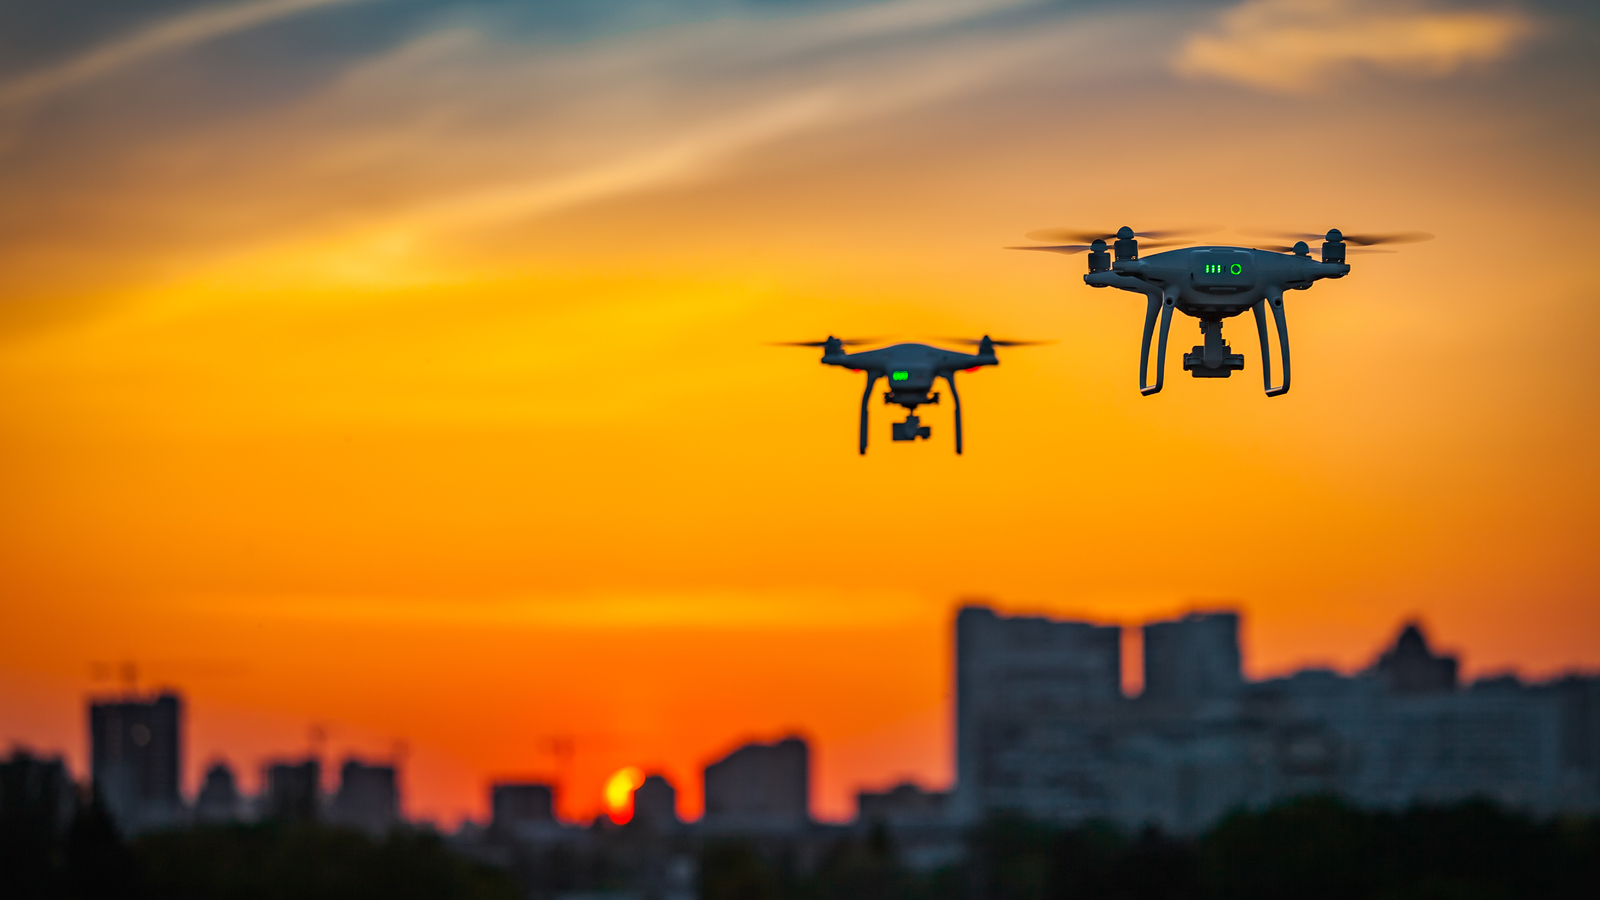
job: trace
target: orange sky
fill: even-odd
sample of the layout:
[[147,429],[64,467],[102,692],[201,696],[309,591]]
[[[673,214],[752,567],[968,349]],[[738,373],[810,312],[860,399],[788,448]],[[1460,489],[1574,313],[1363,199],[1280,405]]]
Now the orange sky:
[[[1473,673],[1600,667],[1597,295],[1582,238],[1598,225],[1593,24],[1553,9],[1295,0],[1078,12],[1050,4],[940,0],[687,11],[674,19],[518,32],[468,3],[356,42],[347,26],[399,18],[401,5],[264,1],[229,7],[173,3],[0,73],[0,440],[0,737],[81,759],[92,662],[131,659],[190,698],[190,773],[225,755],[252,785],[261,759],[304,751],[314,722],[327,728],[326,753],[404,754],[407,812],[448,822],[484,813],[491,778],[558,778],[564,815],[594,815],[606,776],[627,764],[667,772],[696,816],[700,767],[743,740],[799,732],[813,739],[818,814],[849,817],[858,787],[950,781],[949,628],[960,599],[1131,624],[1205,605],[1241,608],[1251,675],[1313,663],[1359,668],[1413,615]],[[1228,382],[1183,378],[1179,354],[1199,338],[1192,319],[1175,322],[1167,390],[1145,399],[1135,389],[1141,298],[1082,286],[1082,259],[1001,251],[1035,227],[1128,224],[1434,231],[1438,240],[1356,260],[1353,275],[1290,298],[1294,391],[1266,400],[1248,320],[1224,331],[1248,366]],[[860,378],[763,342],[847,335],[982,335],[1058,341],[1012,352],[962,384],[968,452],[952,454],[948,407],[924,409],[931,442],[890,444],[890,411],[874,405],[870,455],[854,453]]]

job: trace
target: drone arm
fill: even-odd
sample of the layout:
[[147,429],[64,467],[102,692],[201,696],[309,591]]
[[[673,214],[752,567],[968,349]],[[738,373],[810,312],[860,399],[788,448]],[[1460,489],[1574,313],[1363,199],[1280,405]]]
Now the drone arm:
[[876,380],[879,378],[879,374],[868,369],[866,386],[862,398],[860,413],[859,453],[864,455],[867,449],[869,416],[868,406]]
[[944,376],[949,386],[954,403],[954,424],[955,430],[956,452],[959,456],[963,451],[963,435],[962,426],[961,403],[954,379],[955,372],[947,372]]
[[[1162,389],[1164,381],[1164,363],[1170,325],[1176,297],[1176,288],[1158,292],[1153,289],[1146,293],[1148,304],[1141,346],[1140,387],[1141,394],[1147,396],[1158,392]],[[1151,342],[1156,325],[1158,310],[1160,314],[1160,330],[1157,349],[1155,384],[1147,383]]]
[[[1262,356],[1264,388],[1268,397],[1281,396],[1289,391],[1291,373],[1289,343],[1287,334],[1282,291],[1271,291],[1267,297],[1253,306],[1252,311],[1257,324]],[[1264,307],[1269,304],[1271,306],[1278,334],[1282,358],[1282,382],[1277,387],[1272,386],[1270,347]]]

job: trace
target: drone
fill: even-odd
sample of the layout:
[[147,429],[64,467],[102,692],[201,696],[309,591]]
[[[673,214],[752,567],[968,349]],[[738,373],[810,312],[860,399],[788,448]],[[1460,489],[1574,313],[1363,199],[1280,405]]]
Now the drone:
[[[1204,343],[1183,355],[1183,368],[1197,378],[1225,378],[1244,367],[1244,355],[1234,353],[1222,336],[1223,320],[1250,311],[1256,322],[1261,352],[1264,390],[1269,398],[1288,393],[1291,373],[1289,345],[1283,304],[1285,291],[1309,289],[1316,280],[1343,277],[1351,271],[1345,260],[1349,243],[1364,248],[1376,245],[1421,242],[1434,237],[1424,232],[1348,235],[1334,228],[1321,235],[1288,233],[1278,237],[1298,239],[1291,247],[1193,246],[1141,258],[1138,238],[1171,239],[1187,233],[1180,231],[1135,231],[1126,225],[1112,234],[1055,228],[1028,234],[1033,239],[1086,241],[1090,243],[1007,248],[1073,254],[1089,250],[1087,284],[1096,288],[1112,287],[1145,295],[1147,302],[1140,361],[1140,392],[1147,396],[1162,391],[1169,330],[1174,308],[1199,320]],[[1267,314],[1270,308],[1282,356],[1282,383],[1273,385]],[[1159,318],[1154,384],[1148,381],[1150,349]],[[1311,258],[1307,240],[1322,240],[1320,260]],[[1147,246],[1159,247],[1193,243],[1189,241],[1167,240]],[[1109,239],[1114,253],[1106,252]]]
[[885,404],[898,404],[907,410],[906,420],[892,424],[892,440],[898,442],[930,438],[931,426],[922,425],[915,411],[919,405],[939,403],[940,394],[930,392],[938,378],[946,379],[954,405],[955,450],[958,455],[963,452],[961,405],[955,382],[956,371],[975,372],[981,367],[999,365],[995,347],[1023,346],[1047,342],[995,340],[986,335],[980,339],[948,339],[954,342],[977,345],[977,353],[966,353],[918,343],[904,343],[862,352],[846,352],[844,347],[878,342],[864,339],[843,339],[831,336],[822,341],[781,343],[776,346],[823,347],[822,363],[866,373],[867,381],[861,402],[859,452],[865,455],[868,443],[868,407],[875,384],[881,378],[887,378],[889,390],[883,394]]

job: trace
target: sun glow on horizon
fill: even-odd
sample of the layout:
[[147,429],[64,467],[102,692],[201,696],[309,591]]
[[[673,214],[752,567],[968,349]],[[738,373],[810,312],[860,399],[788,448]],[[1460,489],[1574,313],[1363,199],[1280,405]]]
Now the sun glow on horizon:
[[604,797],[608,816],[617,825],[629,823],[633,815],[633,793],[644,781],[644,774],[638,767],[628,766],[614,773],[607,781],[604,788]]

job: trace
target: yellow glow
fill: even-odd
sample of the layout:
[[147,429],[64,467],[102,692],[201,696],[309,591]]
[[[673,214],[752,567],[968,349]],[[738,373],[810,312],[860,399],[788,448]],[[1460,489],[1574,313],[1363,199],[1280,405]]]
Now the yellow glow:
[[622,824],[630,820],[632,816],[633,793],[643,782],[644,776],[641,770],[630,765],[614,773],[607,781],[604,788],[604,797],[608,813],[614,822]]

